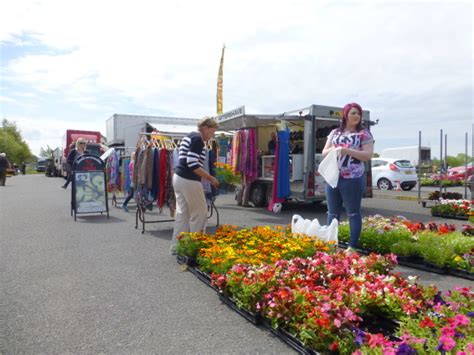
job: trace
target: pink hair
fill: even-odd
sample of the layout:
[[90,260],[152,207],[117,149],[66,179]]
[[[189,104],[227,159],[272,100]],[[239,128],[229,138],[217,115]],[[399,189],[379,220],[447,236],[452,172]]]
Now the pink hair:
[[362,118],[362,108],[359,104],[355,103],[349,103],[345,105],[343,109],[343,119],[347,120],[348,119],[348,115],[349,111],[353,108],[356,108],[359,112]]
[[359,122],[356,127],[356,130],[359,131],[362,129],[362,114],[363,116],[362,108],[359,104],[355,103],[349,103],[344,106],[343,111],[343,116],[341,121],[340,124],[339,130],[343,131],[345,128],[347,123],[349,111],[353,108],[356,108],[359,112],[361,116],[361,120]]

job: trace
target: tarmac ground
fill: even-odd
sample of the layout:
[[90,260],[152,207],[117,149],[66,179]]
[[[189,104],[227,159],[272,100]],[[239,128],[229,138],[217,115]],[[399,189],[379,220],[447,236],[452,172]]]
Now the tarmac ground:
[[[219,301],[217,294],[180,266],[168,252],[173,222],[147,224],[145,234],[135,227],[135,209],[131,204],[129,214],[109,204],[110,218],[103,215],[79,215],[75,223],[70,213],[70,190],[61,189],[62,178],[46,178],[43,174],[8,177],[6,187],[0,187],[0,320],[0,354],[69,354],[98,353],[124,354],[139,353],[174,354],[180,353],[233,354],[293,354],[292,350],[268,332],[251,324]],[[325,221],[326,215],[325,205],[305,205],[290,203],[278,215],[261,208],[244,208],[236,206],[233,195],[229,193],[217,197],[216,202],[220,224],[232,224],[241,226],[268,225],[287,225],[293,214]],[[461,221],[447,221],[431,217],[428,209],[411,200],[402,200],[376,194],[376,198],[363,200],[363,214],[404,215],[408,218],[423,221],[449,222],[461,226]],[[473,282],[458,278],[400,267],[396,269],[404,275],[418,275],[425,284],[433,283],[443,290],[457,286],[474,286]],[[147,220],[169,219],[168,211],[164,210],[160,215],[156,209],[147,215]],[[215,213],[209,221],[209,230],[214,230],[217,221]]]

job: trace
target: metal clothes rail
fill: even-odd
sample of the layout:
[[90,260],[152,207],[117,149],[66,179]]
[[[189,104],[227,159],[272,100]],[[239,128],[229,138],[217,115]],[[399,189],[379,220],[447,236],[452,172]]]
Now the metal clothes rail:
[[[136,216],[135,220],[136,224],[135,225],[135,229],[139,229],[138,228],[139,221],[142,225],[142,229],[141,233],[144,234],[145,232],[145,224],[161,223],[170,222],[174,222],[176,219],[170,219],[150,220],[146,220],[146,206],[142,204],[137,204]],[[207,200],[208,204],[208,214],[207,218],[210,219],[215,213],[217,222],[216,223],[216,227],[218,227],[220,222],[219,221],[219,213],[217,208],[214,203],[214,200]]]

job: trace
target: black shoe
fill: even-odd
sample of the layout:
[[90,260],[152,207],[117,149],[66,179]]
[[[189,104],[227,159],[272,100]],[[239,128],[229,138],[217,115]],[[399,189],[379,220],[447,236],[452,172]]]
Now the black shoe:
[[66,189],[68,187],[64,185],[60,186],[64,189]]

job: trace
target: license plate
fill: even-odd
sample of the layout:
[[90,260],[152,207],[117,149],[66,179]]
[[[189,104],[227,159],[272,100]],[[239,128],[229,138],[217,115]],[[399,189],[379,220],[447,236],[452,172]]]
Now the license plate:
[[404,173],[410,175],[414,173],[411,171],[404,171],[406,172]]

